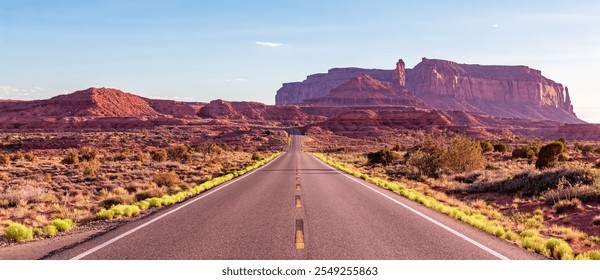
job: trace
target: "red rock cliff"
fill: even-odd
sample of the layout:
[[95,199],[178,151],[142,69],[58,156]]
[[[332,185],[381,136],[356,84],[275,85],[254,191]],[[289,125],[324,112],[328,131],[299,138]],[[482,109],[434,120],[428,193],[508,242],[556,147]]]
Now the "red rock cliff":
[[365,69],[359,68],[336,68],[328,70],[328,73],[323,73],[311,75],[301,82],[285,83],[283,85],[277,92],[276,97],[276,105],[300,104],[306,99],[323,97],[329,94],[331,89],[339,86],[348,81],[352,78],[361,74],[366,74],[376,79],[384,81],[393,81],[394,70]]
[[424,58],[421,63],[417,64],[407,75],[407,85],[410,90],[414,91],[415,95],[423,99],[432,107],[442,109],[457,109],[477,111],[494,115],[539,118],[545,118],[570,122],[578,121],[574,113],[569,96],[565,97],[565,91],[562,85],[542,76],[540,71],[524,66],[490,66],[463,64],[442,60]]

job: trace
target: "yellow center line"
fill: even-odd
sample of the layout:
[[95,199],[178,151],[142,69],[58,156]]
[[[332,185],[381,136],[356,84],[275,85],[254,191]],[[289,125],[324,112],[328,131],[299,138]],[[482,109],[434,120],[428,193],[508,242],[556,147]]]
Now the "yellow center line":
[[295,237],[295,243],[296,249],[300,250],[304,249],[305,243],[304,245],[304,240],[303,231],[301,230],[296,230]]

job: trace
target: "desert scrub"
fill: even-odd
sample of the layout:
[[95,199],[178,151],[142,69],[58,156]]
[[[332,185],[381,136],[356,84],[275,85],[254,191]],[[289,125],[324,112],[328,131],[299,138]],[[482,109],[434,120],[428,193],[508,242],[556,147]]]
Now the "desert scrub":
[[[454,192],[460,192],[465,191],[469,193],[497,192],[504,193],[511,193],[518,192],[523,195],[528,196],[532,196],[542,194],[547,191],[560,188],[562,178],[572,185],[587,186],[594,186],[600,183],[600,172],[581,166],[565,167],[540,171],[539,170],[523,172],[506,179],[496,181],[476,183],[461,188],[457,188]],[[600,198],[600,188],[594,187],[584,191],[578,192],[578,198],[585,202],[586,201]]]
[[171,195],[163,195],[159,197],[147,197],[147,194],[136,197],[139,201],[131,205],[121,204],[113,205],[109,209],[104,208],[95,214],[96,219],[102,219],[109,220],[118,217],[130,217],[138,214],[143,210],[156,207],[171,205],[182,201],[189,197],[199,194],[216,186],[231,180],[263,165],[274,159],[280,153],[274,153],[268,157],[233,173],[217,177],[185,190],[183,190]]
[[598,216],[594,216],[592,220],[592,224],[595,225],[600,225],[600,215],[596,215]]
[[74,165],[79,163],[79,155],[77,151],[73,150],[69,150],[66,154],[61,161],[62,164],[69,165]]
[[548,239],[546,242],[546,249],[548,250],[548,254],[554,258],[554,259],[563,260],[569,260],[573,259],[573,254],[572,249],[568,243],[563,240],[557,239]]
[[592,250],[594,251],[590,251],[577,255],[576,259],[579,260],[600,260],[600,251],[596,250]]
[[[439,201],[433,197],[424,194],[412,189],[407,188],[401,185],[378,178],[372,177],[347,167],[332,160],[321,154],[312,154],[326,163],[346,173],[373,183],[384,188],[389,189],[409,199],[422,204],[429,208],[445,214],[457,220],[461,221],[498,237],[509,240],[521,245],[525,249],[551,258],[560,259],[574,259],[572,249],[567,241],[572,241],[585,238],[584,234],[576,232],[572,229],[565,228],[561,228],[562,235],[565,240],[557,239],[547,239],[540,235],[539,231],[535,229],[529,229],[523,230],[518,234],[509,229],[503,221],[511,220],[495,210],[489,217],[482,214],[487,208],[482,200],[474,204],[479,208],[484,208],[480,210],[467,206],[452,206]],[[529,215],[523,215],[523,222],[534,224],[539,227],[543,226],[543,210],[535,210],[533,216]],[[595,257],[597,253],[584,254],[576,257],[579,259],[589,259]],[[573,232],[570,237],[568,232]]]
[[180,180],[178,174],[173,171],[169,171],[171,172],[164,172],[158,173],[154,176],[154,180],[153,180],[156,185],[160,187],[164,186],[167,187],[171,187],[180,183]]
[[553,205],[553,208],[557,214],[560,214],[572,209],[582,208],[582,201],[576,198],[572,198],[574,199],[566,200],[566,199],[558,201],[557,203]]
[[50,237],[52,237],[58,234],[58,230],[57,227],[51,224],[52,225],[47,225],[43,230],[46,235]]
[[564,144],[560,142],[554,142],[549,144],[542,146],[539,152],[537,161],[536,161],[535,165],[537,169],[544,169],[554,167],[558,165],[559,155],[561,155],[565,148]]
[[18,223],[13,222],[6,228],[4,232],[7,237],[11,240],[15,242],[21,242],[28,241],[33,239],[33,232],[32,228],[26,226]]
[[51,225],[55,226],[58,231],[62,232],[66,232],[68,231],[74,226],[74,222],[70,219],[54,219],[51,223]]
[[153,161],[159,162],[163,162],[167,160],[168,158],[167,152],[163,149],[158,149],[150,152],[151,157]]

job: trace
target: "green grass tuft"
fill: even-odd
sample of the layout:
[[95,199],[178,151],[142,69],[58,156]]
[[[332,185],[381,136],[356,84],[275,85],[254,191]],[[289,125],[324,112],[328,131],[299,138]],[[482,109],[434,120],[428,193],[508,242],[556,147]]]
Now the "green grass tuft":
[[57,235],[58,231],[58,230],[55,225],[50,224],[52,225],[48,225],[43,229],[44,233],[50,237]]
[[72,220],[68,219],[54,219],[51,223],[51,225],[55,226],[58,231],[62,232],[66,232],[68,231],[74,226],[74,222]]
[[96,214],[96,218],[99,219],[106,220],[110,220],[114,218],[115,214],[112,210],[103,209],[97,213]]
[[556,239],[553,238],[546,241],[546,248],[549,252],[550,255],[554,258],[560,260],[569,260],[573,259],[573,254],[572,249],[569,244],[565,241],[564,240]]
[[594,251],[589,251],[578,255],[576,258],[578,260],[600,260],[600,251],[598,250],[592,250]]
[[33,230],[30,228],[24,225],[17,223],[11,223],[5,230],[5,235],[11,240],[17,242],[23,242],[28,241],[33,239]]

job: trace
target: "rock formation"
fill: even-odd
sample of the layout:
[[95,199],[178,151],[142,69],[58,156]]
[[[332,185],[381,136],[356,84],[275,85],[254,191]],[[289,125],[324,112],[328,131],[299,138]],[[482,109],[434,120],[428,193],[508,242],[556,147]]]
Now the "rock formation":
[[[285,84],[277,91],[276,104],[287,104],[314,103],[315,99],[329,95],[336,88],[359,74],[366,74],[375,79],[400,87],[404,86],[429,107],[435,109],[468,111],[499,116],[553,120],[569,123],[581,123],[574,113],[568,91],[562,85],[542,76],[540,71],[524,66],[491,66],[460,64],[449,61],[425,58],[412,69],[406,69],[403,61],[399,60],[394,70],[385,70],[350,68],[339,68],[330,70],[327,74],[318,74],[312,75],[302,82]],[[367,99],[362,100],[356,95],[355,101],[365,101],[364,105],[378,103]],[[331,101],[330,97],[324,99]]]
[[366,74],[376,79],[383,81],[392,81],[393,79],[394,71],[390,70],[367,69],[357,68],[334,68],[325,73],[310,75],[302,82],[284,83],[282,87],[277,91],[276,100],[276,105],[301,104],[305,98],[306,99],[322,97],[328,95],[332,89],[348,81],[352,78],[361,74]]
[[148,99],[115,89],[105,88],[90,88],[69,94],[61,95],[45,100],[23,101],[10,101],[0,102],[0,129],[128,129],[140,127],[149,127],[166,124],[183,124],[180,118],[189,117],[194,118],[197,111],[193,106],[200,106],[199,102],[187,104],[183,102],[156,100]]
[[271,106],[256,102],[231,102],[220,100],[214,100],[201,108],[196,116],[203,118],[235,120],[275,121],[285,122],[294,121],[312,121],[321,119],[325,119],[322,117],[309,115],[301,111],[298,106]]
[[439,109],[466,110],[501,116],[525,117],[543,119],[561,120],[567,122],[579,122],[572,110],[570,98],[566,99],[562,85],[542,76],[540,71],[524,66],[489,66],[462,64],[448,61],[424,58],[421,63],[417,64],[407,75],[407,87],[432,107]]
[[304,103],[308,104],[333,105],[397,105],[417,106],[424,107],[425,105],[403,86],[390,84],[373,78],[366,74],[361,74],[352,78],[347,82],[331,90],[329,94],[323,97],[317,98],[305,99]]

